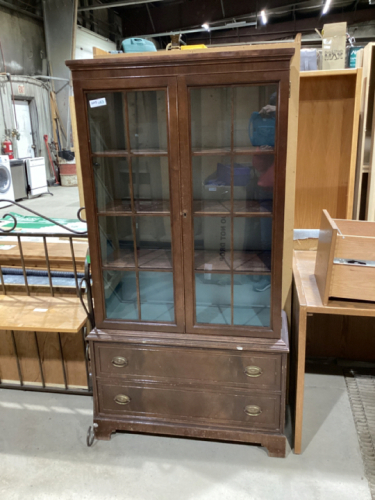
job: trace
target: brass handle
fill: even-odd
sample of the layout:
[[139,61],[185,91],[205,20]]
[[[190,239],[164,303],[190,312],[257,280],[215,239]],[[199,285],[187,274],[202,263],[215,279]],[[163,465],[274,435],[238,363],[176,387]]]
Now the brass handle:
[[126,358],[122,357],[115,357],[112,359],[112,363],[115,367],[119,368],[127,366],[128,362]]
[[115,403],[116,403],[120,405],[125,405],[129,404],[131,400],[130,397],[126,396],[127,395],[117,394],[114,399]]
[[244,369],[244,373],[249,377],[257,377],[261,376],[263,372],[261,368],[257,366],[248,366]]
[[253,405],[247,405],[244,409],[244,411],[247,415],[255,417],[260,415],[262,412],[261,408],[259,406]]

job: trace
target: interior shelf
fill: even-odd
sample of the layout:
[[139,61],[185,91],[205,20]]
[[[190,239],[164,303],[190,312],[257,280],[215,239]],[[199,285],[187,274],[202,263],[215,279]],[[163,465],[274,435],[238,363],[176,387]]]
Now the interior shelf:
[[[272,210],[273,200],[267,200],[261,201],[253,200],[233,200],[233,210],[234,214],[241,214],[272,217]],[[229,200],[222,201],[218,200],[193,200],[193,210],[195,215],[199,215],[220,214],[229,215],[231,208],[231,201]]]
[[[169,200],[136,200],[134,203],[135,212],[142,214],[169,214],[170,210],[170,204]],[[104,210],[100,210],[99,213],[101,215],[106,215],[119,216],[123,215],[127,216],[132,214],[131,204],[130,200],[115,200],[106,206]]]
[[[172,270],[172,259],[171,250],[163,249],[154,249],[142,249],[138,250],[138,268],[141,270]],[[133,249],[127,248],[120,248],[113,253],[111,259],[103,263],[103,269],[128,269],[126,270],[135,269],[135,262]]]
[[[233,251],[233,268],[234,272],[242,272],[258,274],[271,274],[271,252],[261,251],[262,252],[246,251]],[[208,272],[221,271],[230,271],[231,267],[231,253],[229,250],[224,256],[217,251],[195,250],[195,270]]]
[[105,151],[97,151],[92,153],[92,157],[117,157],[140,156],[164,156],[162,157],[168,156],[168,152],[164,150],[131,150],[130,152],[127,150],[109,150]]
[[[274,149],[270,147],[256,147],[251,146],[247,147],[241,147],[233,149],[233,154],[244,155],[274,155],[275,153]],[[216,148],[204,149],[192,148],[192,156],[219,155],[231,155],[231,148]]]

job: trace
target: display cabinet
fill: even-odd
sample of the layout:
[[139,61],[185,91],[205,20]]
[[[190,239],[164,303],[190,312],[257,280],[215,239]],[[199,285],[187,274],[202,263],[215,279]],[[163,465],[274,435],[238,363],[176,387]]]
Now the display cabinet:
[[294,49],[255,50],[248,48],[113,56],[68,62],[73,76],[92,269],[96,327],[89,337],[94,383],[94,429],[96,438],[108,439],[115,430],[157,433],[261,443],[274,455],[285,454],[284,426],[286,359],[288,349],[287,328],[281,312],[281,286],[289,68]]

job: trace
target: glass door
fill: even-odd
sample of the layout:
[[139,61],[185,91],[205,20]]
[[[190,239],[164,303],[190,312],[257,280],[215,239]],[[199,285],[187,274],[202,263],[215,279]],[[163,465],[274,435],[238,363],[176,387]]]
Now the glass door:
[[175,139],[177,114],[173,114],[175,98],[169,106],[169,101],[175,90],[169,86],[165,88],[122,89],[118,91],[92,92],[86,93],[89,130],[90,136],[92,173],[95,197],[97,236],[100,247],[99,263],[101,270],[103,318],[105,323],[115,322],[119,327],[132,328],[142,325],[142,329],[155,329],[162,325],[176,332],[176,325],[183,329],[182,284],[177,272],[181,268],[179,227],[173,219],[179,216],[178,153]]
[[277,135],[279,88],[278,83],[262,84],[255,83],[200,86],[198,82],[186,87],[189,145],[183,157],[191,164],[185,179],[189,187],[185,191],[187,224],[184,228],[185,274],[191,293],[186,292],[188,331],[226,333],[233,335],[235,330],[244,335],[250,329],[265,333],[273,330],[273,303],[276,296],[273,276],[274,256],[274,194],[277,151],[276,139]]

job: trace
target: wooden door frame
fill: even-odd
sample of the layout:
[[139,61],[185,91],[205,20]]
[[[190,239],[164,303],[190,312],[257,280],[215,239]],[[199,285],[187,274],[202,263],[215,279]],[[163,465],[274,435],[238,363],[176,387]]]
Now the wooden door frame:
[[[182,218],[183,236],[186,328],[187,333],[234,335],[279,338],[281,329],[282,283],[282,265],[285,193],[287,130],[289,83],[289,70],[275,68],[273,70],[223,74],[218,67],[218,72],[207,75],[191,75],[178,77],[178,98],[180,129],[182,211],[186,216]],[[271,275],[272,279],[271,298],[271,328],[264,328],[244,326],[232,326],[215,324],[202,326],[195,324],[195,299],[194,256],[192,194],[192,158],[191,153],[189,87],[256,85],[274,84],[278,86],[278,100],[276,120],[275,165],[275,177],[272,225],[273,226]]]
[[[175,77],[166,76],[114,79],[103,75],[103,78],[74,80],[74,90],[77,115],[86,117],[78,121],[78,133],[83,177],[85,181],[85,189],[84,193],[88,227],[88,232],[93,281],[93,292],[95,307],[96,324],[99,329],[114,329],[138,331],[150,331],[183,332],[185,323],[182,260],[182,239],[180,223],[180,164],[178,144],[177,83]],[[131,321],[110,319],[105,319],[105,309],[104,290],[98,221],[94,175],[91,163],[92,154],[90,148],[90,141],[86,94],[92,92],[121,92],[131,90],[137,91],[148,90],[166,90],[168,140],[168,155],[170,191],[170,210],[172,241],[173,275],[174,291],[175,323]]]

